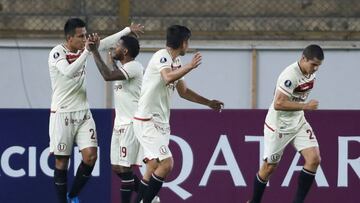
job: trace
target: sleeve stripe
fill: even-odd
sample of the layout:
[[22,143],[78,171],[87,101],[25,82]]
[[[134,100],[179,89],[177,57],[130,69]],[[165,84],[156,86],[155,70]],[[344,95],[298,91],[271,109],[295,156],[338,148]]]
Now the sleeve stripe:
[[160,67],[159,71],[163,70],[163,69],[167,68],[171,69],[171,66],[164,66]]
[[126,70],[122,67],[120,67],[120,69],[123,73],[125,75],[126,79],[129,79],[130,78],[129,75]]
[[280,85],[278,89],[280,90],[285,94],[289,96],[293,95],[285,89],[282,87]]

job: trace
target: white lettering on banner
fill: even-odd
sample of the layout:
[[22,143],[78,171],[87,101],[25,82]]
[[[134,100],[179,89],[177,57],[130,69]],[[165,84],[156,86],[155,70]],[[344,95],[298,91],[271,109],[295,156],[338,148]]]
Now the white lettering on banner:
[[48,164],[48,160],[50,152],[50,151],[49,147],[44,150],[43,151],[40,156],[40,168],[42,172],[46,175],[50,177],[52,177],[54,173],[54,170],[50,168]]
[[[231,175],[234,182],[235,186],[246,186],[245,180],[244,179],[231,148],[228,140],[226,135],[221,135],[217,145],[211,158],[203,176],[200,182],[199,186],[206,186],[207,183],[210,175],[212,171],[229,171]],[[220,152],[221,150],[225,159],[226,165],[215,165],[215,163]]]
[[15,154],[19,154],[21,155],[25,152],[25,148],[20,146],[13,146],[8,148],[3,152],[3,153],[1,157],[1,165],[4,173],[9,176],[12,177],[16,177],[14,178],[25,176],[26,174],[25,170],[21,168],[21,169],[16,170],[10,167],[10,157]]
[[[28,171],[29,169],[28,176],[31,177],[36,177],[36,161],[29,161],[28,168],[29,166]],[[29,160],[36,160],[36,147],[29,147],[29,157],[28,155]]]
[[[3,151],[1,158],[1,167],[3,171],[6,175],[10,177],[17,178],[22,177],[26,175],[26,169],[22,168],[18,169],[14,169],[14,168],[10,166],[10,160],[13,155],[17,154],[23,156],[26,151],[26,148],[19,146],[11,146]],[[37,177],[37,147],[31,145],[28,149],[28,156],[26,160],[28,164],[28,177]],[[49,148],[47,148],[42,151],[39,159],[39,163],[41,171],[46,175],[52,177],[54,173],[53,169],[49,167],[48,163],[49,153]],[[98,160],[95,165],[94,169],[92,173],[93,176],[100,176],[100,169],[99,165],[100,161],[100,146],[98,149]],[[74,175],[76,174],[77,168],[81,161],[82,160],[81,153],[74,153],[74,164],[77,167],[74,167]],[[77,147],[75,147],[73,152],[77,152],[79,151]],[[71,160],[70,162],[69,166],[71,164]]]
[[[259,167],[260,169],[263,163],[264,146],[264,136],[245,135],[245,142],[259,142]],[[270,181],[268,181],[267,186],[270,186]]]
[[[291,179],[295,171],[301,171],[303,167],[304,166],[298,166],[297,164],[300,158],[300,153],[296,153],[291,164],[283,182],[281,185],[283,187],[288,187]],[[316,182],[318,187],[329,187],[328,181],[327,180],[321,167],[322,166],[319,166],[316,172],[315,179]]]
[[346,136],[348,137],[339,136],[338,139],[339,154],[338,165],[338,179],[337,186],[340,187],[348,187],[348,165],[350,165],[353,169],[357,175],[359,178],[360,176],[360,157],[359,157],[355,159],[348,159],[348,145],[350,141],[355,141],[360,143],[360,136]]
[[[187,191],[179,186],[180,184],[186,180],[189,176],[192,170],[193,164],[193,153],[191,148],[187,142],[183,139],[177,136],[171,134],[170,139],[176,143],[177,143],[181,150],[182,154],[182,161],[183,159],[182,167],[180,173],[177,178],[172,181],[164,183],[163,187],[167,187],[175,193],[184,200],[185,200],[192,196],[192,194]],[[146,167],[140,167],[140,172],[144,175]]]
[[264,137],[262,136],[257,136],[245,135],[245,142],[259,142],[259,168],[260,168],[263,162],[264,146]]

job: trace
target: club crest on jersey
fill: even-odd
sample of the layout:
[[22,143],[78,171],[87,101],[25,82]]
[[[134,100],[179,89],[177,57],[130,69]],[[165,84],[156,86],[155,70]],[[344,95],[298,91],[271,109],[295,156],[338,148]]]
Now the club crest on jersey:
[[293,84],[292,83],[290,80],[286,80],[284,83],[284,85],[287,87],[289,87]]
[[53,59],[57,59],[60,55],[59,52],[55,52],[53,56],[55,58]]
[[168,60],[164,57],[162,57],[160,60],[161,63],[164,63]]

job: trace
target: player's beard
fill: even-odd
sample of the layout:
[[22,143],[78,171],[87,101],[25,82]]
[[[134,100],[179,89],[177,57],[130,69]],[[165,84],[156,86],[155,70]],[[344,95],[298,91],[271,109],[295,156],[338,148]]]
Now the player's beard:
[[124,59],[124,56],[122,54],[118,54],[114,53],[113,58],[115,60],[119,60],[120,61]]
[[186,52],[187,51],[183,50],[179,53],[181,55],[179,56],[184,56]]

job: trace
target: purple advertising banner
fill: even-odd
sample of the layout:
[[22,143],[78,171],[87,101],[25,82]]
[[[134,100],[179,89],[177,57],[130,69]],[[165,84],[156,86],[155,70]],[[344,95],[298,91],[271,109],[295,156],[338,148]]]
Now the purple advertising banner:
[[[263,141],[263,128],[266,110],[226,110],[220,113],[207,110],[172,110],[171,125],[172,134],[170,146],[174,157],[174,169],[164,185],[159,195],[162,203],[178,203],[182,202],[195,203],[207,202],[212,203],[243,203],[250,198],[252,192],[253,180],[262,161]],[[319,143],[322,159],[321,166],[318,170],[314,183],[305,202],[314,203],[331,202],[352,203],[359,202],[357,193],[360,189],[360,111],[346,111],[322,110],[320,111],[306,112],[306,117],[313,129]],[[292,202],[297,185],[297,179],[303,163],[301,156],[289,145],[285,151],[278,168],[271,178],[263,198],[263,203],[281,203]],[[113,175],[112,180],[112,203],[119,202],[119,178]]]
[[[0,109],[0,193],[0,203],[33,203],[37,202],[42,203],[57,203],[53,176],[54,172],[54,156],[50,156],[49,149],[49,123],[50,109]],[[109,162],[110,150],[109,151],[112,129],[112,111],[107,109],[93,109],[92,111],[96,124],[99,141],[98,156],[97,162],[92,173],[92,177],[84,189],[80,192],[80,200],[84,203],[106,203],[111,202],[110,182],[111,178],[111,170]],[[69,189],[81,160],[81,155],[75,146],[70,160],[68,173]]]

